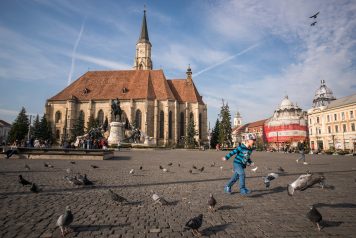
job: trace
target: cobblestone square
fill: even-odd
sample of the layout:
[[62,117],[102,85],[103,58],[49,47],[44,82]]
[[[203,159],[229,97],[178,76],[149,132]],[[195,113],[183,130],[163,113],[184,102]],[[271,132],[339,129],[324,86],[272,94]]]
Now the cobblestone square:
[[[252,158],[258,168],[256,172],[252,172],[250,166],[246,170],[246,186],[253,191],[249,196],[241,196],[235,184],[232,195],[224,194],[223,188],[232,174],[232,160],[226,162],[220,161],[225,151],[143,150],[123,150],[116,153],[118,159],[103,161],[78,161],[72,165],[69,160],[32,160],[0,159],[0,237],[60,237],[60,231],[56,224],[58,217],[63,214],[66,206],[70,205],[75,218],[70,228],[74,230],[65,237],[193,237],[191,231],[184,231],[184,222],[201,213],[205,216],[200,231],[208,237],[356,237],[356,158],[351,156],[306,155],[308,166],[295,161],[300,155],[278,153],[254,152]],[[318,185],[303,192],[297,191],[291,198],[287,193],[286,186],[307,170],[324,173],[328,186],[322,190]],[[64,178],[68,167],[75,173],[87,174],[89,179],[95,183],[94,187],[72,186]],[[319,232],[313,224],[305,217],[311,204],[315,204],[323,216],[324,228]],[[272,182],[269,190],[265,188],[262,177],[271,172],[276,172],[280,165],[287,172]],[[29,188],[18,183],[19,173],[26,179],[39,185],[44,190],[37,194],[30,192]],[[129,200],[129,204],[117,205],[110,200],[108,188]],[[209,212],[207,201],[211,192],[218,201],[216,212]],[[154,204],[151,197],[154,192],[166,199],[170,203],[165,206]],[[44,168],[44,161],[53,164],[54,168]],[[198,168],[205,167],[203,172],[192,169],[193,164]],[[167,173],[159,169],[160,165],[168,169]],[[25,170],[25,164],[29,165],[32,170]],[[131,169],[135,170],[135,174],[128,174]],[[100,168],[92,169],[93,163]],[[214,161],[216,166],[210,167]]]

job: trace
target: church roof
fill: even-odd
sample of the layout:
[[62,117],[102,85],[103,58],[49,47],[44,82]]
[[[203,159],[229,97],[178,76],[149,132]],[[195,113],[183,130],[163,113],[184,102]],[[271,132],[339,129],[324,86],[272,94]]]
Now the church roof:
[[197,102],[200,104],[204,104],[202,97],[197,90],[193,82],[191,80],[191,83],[189,82],[185,79],[175,79],[173,80],[168,80],[168,83],[176,99],[180,102]]
[[49,101],[64,100],[75,98],[79,100],[103,100],[119,98],[121,100],[137,99],[162,100],[177,100],[180,102],[196,102],[203,103],[202,99],[193,83],[189,84],[186,80],[167,80],[162,70],[120,70],[118,71],[89,71],[80,77],[75,81],[56,95],[50,98]]

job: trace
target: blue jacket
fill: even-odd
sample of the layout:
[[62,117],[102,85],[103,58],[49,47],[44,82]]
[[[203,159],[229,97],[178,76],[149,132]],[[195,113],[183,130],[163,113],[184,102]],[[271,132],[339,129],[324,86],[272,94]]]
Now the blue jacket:
[[229,160],[232,156],[236,154],[236,156],[233,163],[241,164],[243,168],[246,168],[246,165],[248,165],[252,163],[250,156],[252,152],[252,148],[245,147],[247,146],[243,144],[241,144],[241,145],[237,147],[225,156],[226,160]]

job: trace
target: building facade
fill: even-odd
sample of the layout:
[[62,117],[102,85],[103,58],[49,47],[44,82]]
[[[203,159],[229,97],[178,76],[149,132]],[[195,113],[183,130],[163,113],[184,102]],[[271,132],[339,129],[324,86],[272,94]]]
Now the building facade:
[[[236,146],[243,142],[245,140],[246,136],[248,133],[252,133],[256,135],[259,144],[263,144],[266,143],[266,137],[264,131],[264,124],[266,120],[266,119],[262,120],[261,120],[249,123],[243,125],[239,125],[235,126],[232,130],[232,135],[233,145]],[[241,119],[240,114],[239,117]]]
[[308,136],[307,133],[308,128],[307,125],[307,113],[300,108],[289,100],[287,95],[282,101],[279,107],[275,111],[272,117],[268,119],[265,123],[264,128],[266,136],[266,140],[270,147],[276,148],[280,148],[284,146],[293,147],[297,146],[298,142],[302,141],[306,141]]
[[[356,129],[355,131],[356,123],[356,94],[338,99],[335,99],[331,90],[326,86],[323,80],[320,87],[316,92],[313,102],[313,107],[308,111],[308,115],[310,146],[312,150],[348,150],[355,151],[356,145]],[[323,100],[323,103],[317,103]]]
[[89,71],[80,77],[70,85],[56,95],[47,100],[45,108],[47,119],[51,123],[54,135],[58,141],[69,137],[72,129],[80,114],[85,117],[85,126],[91,116],[98,119],[101,125],[107,116],[109,122],[113,121],[113,116],[111,112],[111,104],[117,97],[120,102],[120,106],[123,111],[123,121],[127,120],[141,130],[142,134],[153,138],[154,143],[158,145],[171,145],[182,141],[186,134],[186,128],[189,120],[194,120],[198,134],[196,140],[202,142],[207,142],[207,106],[203,101],[193,81],[192,70],[188,67],[185,79],[166,79],[163,70],[154,70],[151,55],[151,44],[149,40],[146,17],[146,12],[144,12],[140,36],[136,48],[133,70],[101,71]]
[[7,123],[6,121],[0,120],[0,145],[4,143],[6,143],[7,138],[11,128],[11,124]]

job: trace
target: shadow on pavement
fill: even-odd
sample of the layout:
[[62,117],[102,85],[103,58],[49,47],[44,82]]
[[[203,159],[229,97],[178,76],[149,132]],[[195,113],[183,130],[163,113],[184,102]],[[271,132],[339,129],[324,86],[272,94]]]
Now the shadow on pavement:
[[336,227],[340,226],[343,222],[339,221],[331,221],[323,220],[320,225],[323,227],[321,228],[328,227]]
[[225,205],[222,206],[221,206],[216,210],[234,210],[242,207],[237,206]]
[[71,225],[71,227],[73,230],[73,232],[79,232],[92,231],[96,231],[104,229],[109,229],[115,227],[123,227],[131,225],[130,223],[124,223],[126,224],[110,225]]
[[226,224],[224,224],[212,226],[207,228],[203,229],[201,233],[203,234],[201,235],[208,236],[213,235],[221,231],[224,231],[230,224],[228,223]]
[[322,203],[318,203],[313,205],[317,208],[323,207],[338,208],[356,208],[356,204],[352,203],[340,203],[332,204]]
[[[287,190],[287,189],[288,188],[279,186],[272,189],[264,190],[254,190],[251,196],[250,194],[248,197],[260,197],[271,194],[283,192]],[[258,191],[262,191],[261,193],[255,194],[256,192],[260,192]]]

